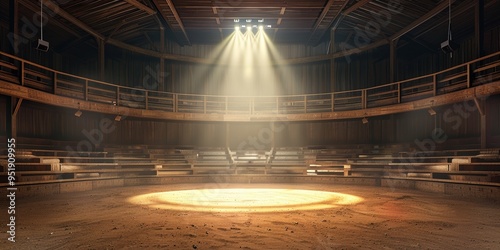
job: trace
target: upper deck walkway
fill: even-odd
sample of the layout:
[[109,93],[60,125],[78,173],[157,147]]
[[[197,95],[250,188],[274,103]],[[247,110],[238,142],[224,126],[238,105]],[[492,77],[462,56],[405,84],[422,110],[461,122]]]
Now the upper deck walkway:
[[224,96],[202,95],[163,92],[122,86],[60,72],[5,53],[0,51],[0,94],[53,105],[89,111],[146,118],[195,121],[304,121],[327,120],[359,118],[405,112],[482,98],[500,93],[500,51],[496,53],[432,74],[369,88],[341,92],[283,96]]

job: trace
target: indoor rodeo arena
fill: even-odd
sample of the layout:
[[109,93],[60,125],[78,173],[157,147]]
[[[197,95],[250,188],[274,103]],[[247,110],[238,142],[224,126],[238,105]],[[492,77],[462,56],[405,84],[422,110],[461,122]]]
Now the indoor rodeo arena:
[[295,250],[362,249],[500,249],[500,0],[67,0],[1,0],[0,9],[0,250],[68,249]]

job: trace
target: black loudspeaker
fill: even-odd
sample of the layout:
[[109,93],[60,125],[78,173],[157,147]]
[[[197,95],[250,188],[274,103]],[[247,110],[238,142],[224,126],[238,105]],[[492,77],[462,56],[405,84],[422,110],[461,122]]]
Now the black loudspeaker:
[[447,40],[441,43],[441,48],[444,53],[448,54],[452,53],[459,48],[458,44],[450,40]]
[[36,48],[37,49],[41,51],[46,52],[49,50],[49,42],[39,39],[38,38],[38,42]]

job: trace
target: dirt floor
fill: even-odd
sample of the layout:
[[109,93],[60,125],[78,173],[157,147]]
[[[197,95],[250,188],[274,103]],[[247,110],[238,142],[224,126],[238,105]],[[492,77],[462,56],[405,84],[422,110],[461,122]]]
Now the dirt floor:
[[[6,232],[0,242],[0,249],[232,249],[500,249],[500,204],[458,199],[454,197],[408,190],[374,187],[314,185],[310,184],[185,184],[183,185],[124,187],[50,196],[18,199],[16,209],[16,243],[8,242]],[[3,225],[7,215],[6,211],[0,217]]]

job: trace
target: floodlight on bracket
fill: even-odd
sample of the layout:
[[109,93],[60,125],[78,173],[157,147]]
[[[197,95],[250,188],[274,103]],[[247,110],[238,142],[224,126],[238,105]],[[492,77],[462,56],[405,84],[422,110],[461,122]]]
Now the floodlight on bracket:
[[49,42],[43,40],[43,0],[40,0],[40,34],[41,34],[40,38],[37,43],[36,49],[41,51],[46,52],[49,50]]

